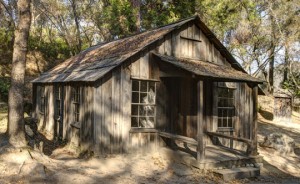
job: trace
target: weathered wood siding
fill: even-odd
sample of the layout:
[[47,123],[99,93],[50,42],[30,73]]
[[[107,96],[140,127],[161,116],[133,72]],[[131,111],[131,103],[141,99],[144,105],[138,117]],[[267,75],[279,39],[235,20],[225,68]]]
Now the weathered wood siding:
[[[218,117],[217,112],[217,87],[215,84],[211,93],[213,97],[206,98],[207,102],[210,99],[213,105],[212,110],[212,118],[208,117],[205,118],[210,119],[206,122],[208,131],[219,132],[228,135],[244,138],[251,140],[255,139],[254,138],[251,133],[254,126],[253,124],[254,122],[255,112],[254,112],[257,107],[253,105],[254,101],[253,96],[253,87],[249,86],[248,84],[243,82],[244,83],[236,83],[236,88],[234,92],[235,100],[235,114],[233,126],[233,131],[227,130],[218,131],[218,122],[217,121]],[[244,143],[224,138],[218,138],[218,142],[227,147],[246,150],[246,144]],[[212,142],[208,140],[208,144],[212,144]],[[205,108],[208,110],[208,107]]]
[[[41,85],[36,84],[35,86],[34,84],[34,90],[36,90],[34,98],[33,105],[34,110],[33,117],[37,118],[38,120],[38,130],[44,132],[47,137],[47,138],[52,139],[54,138],[54,119],[52,118],[54,115],[54,96],[52,92],[53,92],[53,86],[48,84],[48,85],[42,84],[44,85],[39,84]],[[40,88],[44,86],[45,106],[44,114],[41,110],[40,104],[41,102],[41,93]]]
[[95,150],[104,153],[122,153],[128,149],[129,137],[129,132],[131,124],[130,112],[131,106],[131,88],[130,71],[128,67],[121,67],[97,82],[94,93],[94,112],[95,110],[94,121],[95,132],[94,136],[95,146]]
[[216,63],[222,65],[226,65],[230,66],[226,59],[216,48],[212,42],[210,42],[206,35],[201,31],[199,27],[192,22],[191,22],[178,29],[173,31],[162,39],[157,49],[159,53],[171,56],[199,59],[203,61],[207,61]]

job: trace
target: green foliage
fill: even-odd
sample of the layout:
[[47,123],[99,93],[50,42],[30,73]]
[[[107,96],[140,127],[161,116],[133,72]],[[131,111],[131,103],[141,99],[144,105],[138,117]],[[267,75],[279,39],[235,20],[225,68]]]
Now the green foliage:
[[29,50],[33,51],[34,50],[39,51],[42,53],[46,60],[51,61],[51,60],[64,59],[70,57],[71,50],[65,42],[60,39],[59,38],[54,40],[51,42],[47,42],[36,36],[31,36],[29,40],[29,44],[28,46]]
[[8,95],[10,84],[10,80],[9,78],[1,77],[0,80],[0,101],[2,101],[7,102],[8,100]]
[[110,39],[119,38],[119,37],[123,37],[132,33],[136,29],[135,26],[136,18],[134,15],[134,11],[135,11],[128,0],[110,0],[103,6],[105,6],[104,10],[101,12],[97,12],[98,17],[97,22],[98,26],[101,27],[108,29],[110,35]]
[[293,73],[293,80],[290,76],[288,80],[283,82],[282,85],[283,88],[288,90],[294,97],[296,97],[300,98],[300,90],[299,86],[300,82],[300,74],[299,72],[297,73]]

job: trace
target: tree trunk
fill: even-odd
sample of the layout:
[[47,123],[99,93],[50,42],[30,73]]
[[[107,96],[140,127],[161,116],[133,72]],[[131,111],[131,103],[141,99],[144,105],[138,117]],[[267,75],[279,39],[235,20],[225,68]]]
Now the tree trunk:
[[76,4],[75,0],[73,0],[71,1],[72,9],[73,13],[76,27],[76,33],[78,41],[77,49],[77,53],[79,53],[81,51],[82,43],[81,37],[80,34],[80,30],[79,19],[78,15],[76,11]]
[[25,70],[26,62],[27,44],[29,36],[30,27],[31,21],[31,17],[30,8],[31,0],[19,0],[17,4],[19,16],[19,22],[17,27],[14,33],[15,37],[14,44],[12,64],[11,79],[11,85],[9,91],[9,99],[8,104],[9,108],[8,119],[9,119],[7,132],[9,137],[9,141],[13,146],[18,147],[26,146],[24,120],[23,97],[24,88]]
[[134,15],[136,19],[135,26],[135,30],[133,31],[137,32],[140,32],[141,26],[141,15],[140,8],[141,4],[140,0],[131,0],[131,4],[134,10],[134,14],[136,15]]
[[283,78],[283,82],[286,82],[288,80],[288,76],[289,62],[289,57],[288,48],[286,45],[285,50],[285,54],[284,67]]
[[273,16],[271,15],[270,14],[271,28],[271,35],[272,35],[271,39],[271,43],[269,55],[270,62],[269,63],[269,91],[272,95],[274,91],[274,72],[275,56],[275,50],[276,46],[275,41],[276,43],[275,36],[275,21]]

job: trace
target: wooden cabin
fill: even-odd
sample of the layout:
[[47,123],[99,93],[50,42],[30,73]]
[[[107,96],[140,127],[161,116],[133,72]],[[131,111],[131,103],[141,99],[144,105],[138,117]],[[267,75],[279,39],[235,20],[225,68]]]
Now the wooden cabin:
[[54,139],[59,138],[67,140],[77,145],[83,150],[91,150],[101,153],[124,153],[149,147],[170,146],[176,142],[182,142],[186,145],[196,146],[197,160],[204,160],[206,147],[213,144],[243,151],[248,155],[257,155],[257,101],[258,85],[261,81],[247,74],[236,60],[201,20],[197,15],[183,20],[121,39],[93,46],[70,58],[39,77],[33,81],[33,101],[34,111],[33,116],[38,119],[39,130],[44,131]]

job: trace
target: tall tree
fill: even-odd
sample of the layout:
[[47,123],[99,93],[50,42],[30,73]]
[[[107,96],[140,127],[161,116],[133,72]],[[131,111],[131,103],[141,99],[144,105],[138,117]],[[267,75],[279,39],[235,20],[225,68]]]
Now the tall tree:
[[17,4],[18,12],[18,23],[17,27],[14,32],[15,38],[14,42],[12,63],[11,80],[11,86],[9,92],[9,99],[8,103],[9,109],[8,120],[8,130],[9,142],[14,146],[18,147],[27,145],[26,144],[24,128],[24,119],[23,98],[25,73],[26,59],[27,48],[31,21],[31,13],[30,8],[31,0],[19,0]]

